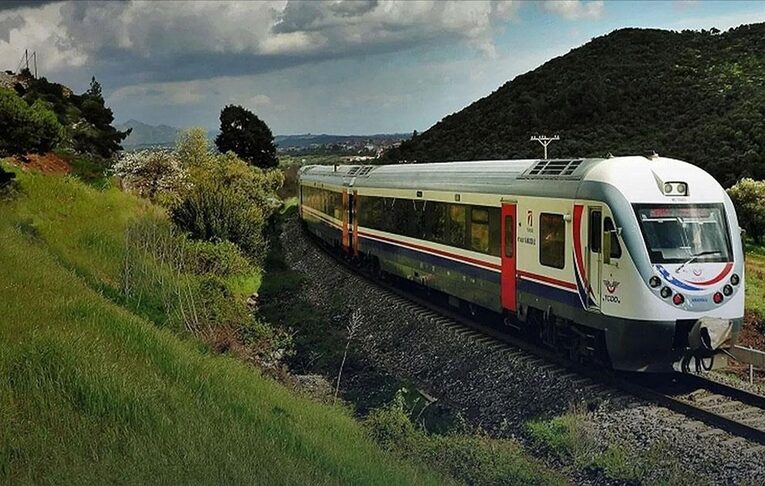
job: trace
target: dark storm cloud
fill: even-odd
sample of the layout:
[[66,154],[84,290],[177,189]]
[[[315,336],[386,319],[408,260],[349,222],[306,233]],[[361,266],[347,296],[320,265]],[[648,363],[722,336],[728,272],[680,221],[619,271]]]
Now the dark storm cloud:
[[5,10],[11,10],[23,8],[35,8],[44,6],[53,3],[59,3],[63,0],[41,0],[37,1],[33,0],[4,0],[0,2],[0,11]]

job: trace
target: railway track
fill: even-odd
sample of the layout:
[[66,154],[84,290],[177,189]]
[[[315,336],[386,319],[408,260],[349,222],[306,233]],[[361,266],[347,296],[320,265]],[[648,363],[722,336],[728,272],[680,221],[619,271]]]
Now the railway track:
[[765,397],[697,375],[675,375],[666,379],[649,381],[649,377],[634,377],[625,383],[624,389],[629,392],[639,394],[648,399],[675,411],[694,418],[735,435],[765,446]]
[[[620,392],[664,407],[740,438],[757,443],[751,448],[765,452],[765,397],[693,374],[653,375],[616,373],[610,370],[595,369],[574,363],[553,351],[499,329],[496,325],[487,325],[472,317],[430,300],[426,297],[370,275],[330,251],[325,252],[347,269],[363,276],[374,285],[388,292],[391,296],[391,302],[418,316],[470,339],[484,343],[494,352],[501,353],[545,370],[548,375],[557,379],[570,380],[578,387],[586,389],[600,396],[615,396]],[[324,250],[328,250],[323,245],[317,244]],[[316,241],[307,234],[310,241]]]

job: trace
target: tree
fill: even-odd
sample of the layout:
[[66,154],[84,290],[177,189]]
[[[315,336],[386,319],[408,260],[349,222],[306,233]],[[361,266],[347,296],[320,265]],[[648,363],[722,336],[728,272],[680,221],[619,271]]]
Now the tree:
[[271,168],[277,166],[276,150],[273,139],[273,134],[267,125],[253,113],[240,106],[234,105],[227,105],[220,113],[220,132],[215,141],[216,145],[221,152],[231,151],[251,165],[262,168]]
[[105,105],[100,83],[93,76],[89,89],[80,97],[73,97],[73,101],[78,104],[83,120],[79,123],[72,137],[75,149],[81,152],[89,152],[105,158],[109,158],[122,149],[120,144],[129,134],[131,130],[122,132],[115,129],[112,125],[114,118],[112,110]]
[[90,88],[86,91],[85,95],[90,97],[94,99],[97,99],[103,102],[102,89],[100,83],[96,80],[95,76],[93,76],[90,83]]
[[188,169],[203,168],[212,156],[206,131],[198,127],[193,127],[180,133],[176,142],[176,151],[179,159],[184,167]]
[[765,181],[757,181],[746,177],[727,190],[735,207],[740,226],[744,228],[749,236],[758,244],[762,242],[765,235]]

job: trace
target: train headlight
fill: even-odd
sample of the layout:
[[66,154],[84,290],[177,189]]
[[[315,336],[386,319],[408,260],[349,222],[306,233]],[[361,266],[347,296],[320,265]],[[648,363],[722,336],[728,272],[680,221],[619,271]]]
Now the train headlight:
[[719,292],[717,292],[713,295],[713,299],[714,303],[719,304],[724,300],[723,294]]
[[731,285],[727,285],[727,283],[723,288],[723,293],[726,297],[731,295],[733,293],[733,289]]
[[650,287],[655,288],[659,287],[661,285],[661,281],[658,276],[653,275],[649,280],[649,283]]
[[738,275],[734,273],[731,277],[730,279],[730,283],[735,286],[739,284],[740,282],[740,278]]
[[676,182],[668,182],[664,183],[663,187],[663,191],[665,195],[672,196],[688,196],[688,188],[687,184],[683,182]]
[[678,293],[673,296],[673,303],[678,306],[684,303],[685,300],[683,295]]
[[668,287],[666,286],[661,289],[660,294],[663,298],[667,298],[671,296],[672,294],[672,290]]

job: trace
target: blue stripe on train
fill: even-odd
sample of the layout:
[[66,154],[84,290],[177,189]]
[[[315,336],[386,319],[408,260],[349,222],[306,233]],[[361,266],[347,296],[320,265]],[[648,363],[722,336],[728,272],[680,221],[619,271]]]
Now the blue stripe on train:
[[394,244],[371,239],[360,235],[361,250],[364,251],[364,247],[369,247],[376,250],[391,253],[424,262],[429,265],[437,265],[470,277],[487,281],[496,285],[500,285],[500,273],[443,257],[408,248],[402,247]]
[[566,291],[552,286],[523,279],[517,279],[517,287],[519,291],[536,295],[548,299],[566,304],[574,307],[581,308],[582,305],[580,301],[579,295],[575,292]]

